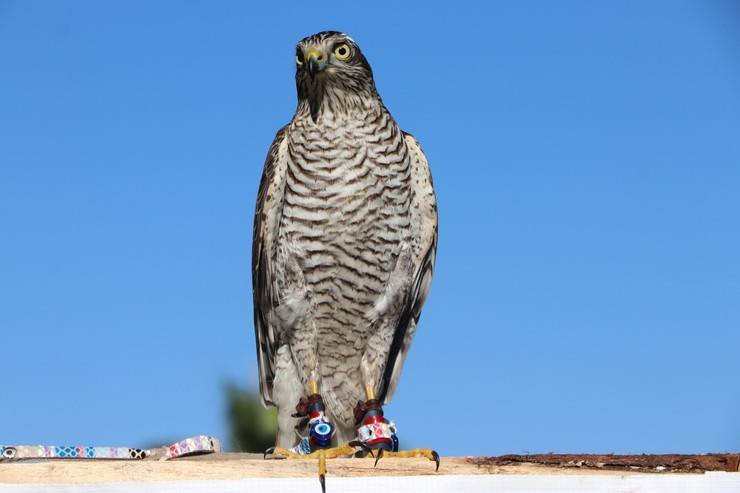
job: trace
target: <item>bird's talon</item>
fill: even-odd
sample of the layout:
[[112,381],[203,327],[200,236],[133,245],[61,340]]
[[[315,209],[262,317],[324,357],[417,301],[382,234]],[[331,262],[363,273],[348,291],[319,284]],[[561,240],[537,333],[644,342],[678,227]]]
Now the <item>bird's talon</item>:
[[297,455],[290,450],[274,446],[276,447],[270,447],[265,450],[263,454],[263,460],[267,459],[268,455],[272,456],[271,459],[281,459],[292,458]]
[[378,453],[376,457],[375,455],[375,460],[374,467],[377,467],[377,465],[380,459],[383,457],[384,453],[384,449],[380,448],[382,449],[378,449]]

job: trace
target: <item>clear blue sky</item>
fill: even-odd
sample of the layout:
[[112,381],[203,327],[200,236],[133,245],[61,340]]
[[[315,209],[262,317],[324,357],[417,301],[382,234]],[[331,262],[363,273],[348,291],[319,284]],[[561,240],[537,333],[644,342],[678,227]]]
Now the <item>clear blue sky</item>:
[[0,1],[0,350],[3,379],[0,394],[0,443],[80,443],[128,445],[203,433],[225,437],[222,385],[227,381],[256,387],[250,272],[251,218],[264,156],[276,130],[291,118],[295,105],[293,46],[301,37],[326,28],[346,31],[359,42],[373,66],[379,91],[401,126],[421,139],[432,165],[440,209],[440,241],[436,278],[395,400],[387,410],[407,444],[434,446],[444,454],[493,454],[531,452],[699,452],[740,450],[740,8],[731,1],[449,3],[435,8],[425,3],[188,2],[6,1]]

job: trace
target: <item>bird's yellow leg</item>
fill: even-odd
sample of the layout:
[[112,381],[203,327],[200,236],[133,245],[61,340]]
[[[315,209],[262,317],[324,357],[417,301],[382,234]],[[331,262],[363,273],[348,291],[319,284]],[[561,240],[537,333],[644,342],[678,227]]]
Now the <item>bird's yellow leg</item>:
[[373,386],[369,384],[366,384],[365,387],[366,396],[366,400],[370,401],[375,399],[375,391]]
[[319,386],[317,381],[313,380],[312,380],[308,382],[308,394],[311,395],[318,394],[318,390]]

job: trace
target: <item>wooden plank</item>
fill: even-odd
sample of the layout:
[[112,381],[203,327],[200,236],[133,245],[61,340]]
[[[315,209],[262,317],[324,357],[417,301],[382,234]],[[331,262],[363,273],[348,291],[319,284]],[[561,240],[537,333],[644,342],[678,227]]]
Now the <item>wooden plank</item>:
[[[438,474],[434,469],[434,463],[424,459],[383,458],[375,469],[372,459],[347,458],[328,460],[329,476],[339,477],[418,476],[441,475],[589,475],[597,474],[616,475],[654,473],[699,473],[705,471],[737,469],[739,454],[717,454],[694,456],[671,455],[661,456],[571,455],[546,454],[548,455],[486,457],[443,457]],[[63,460],[40,460],[0,463],[0,484],[47,483],[69,484],[138,481],[217,480],[236,480],[252,478],[304,478],[317,477],[317,462],[313,460],[288,460],[282,459],[264,460],[257,454],[222,453],[167,461]]]

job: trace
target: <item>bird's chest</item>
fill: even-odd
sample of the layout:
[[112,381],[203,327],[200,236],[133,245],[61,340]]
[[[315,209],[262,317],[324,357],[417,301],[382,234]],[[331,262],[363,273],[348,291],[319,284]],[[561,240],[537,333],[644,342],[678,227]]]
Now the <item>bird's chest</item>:
[[[323,302],[335,307],[338,299],[357,306],[358,313],[368,309],[384,288],[397,256],[401,242],[407,241],[410,234],[409,219],[410,192],[408,152],[397,139],[404,139],[399,131],[347,123],[329,129],[316,125],[294,131],[289,139],[289,159],[279,233],[281,249],[278,253],[286,263],[296,259],[308,288],[328,298],[315,301],[321,307]],[[287,271],[282,276],[281,285],[288,286],[294,283]]]
[[402,216],[408,215],[409,193],[408,158],[399,136],[386,129],[365,127],[346,122],[327,128],[312,128],[300,129],[291,136],[289,168],[286,182],[283,226],[289,240],[305,239],[305,233],[310,229],[309,236],[323,242],[345,241],[350,242],[369,241],[383,234],[391,241],[401,241],[403,234],[392,225]]

